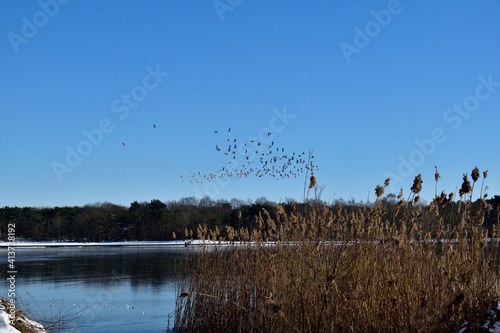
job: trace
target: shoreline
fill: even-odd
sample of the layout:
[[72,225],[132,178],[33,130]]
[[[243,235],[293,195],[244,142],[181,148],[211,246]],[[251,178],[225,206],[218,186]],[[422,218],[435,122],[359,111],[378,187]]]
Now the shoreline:
[[175,247],[173,248],[181,247],[185,247],[189,245],[199,245],[199,241],[127,241],[123,242],[18,242],[14,243],[4,242],[0,242],[0,248],[16,247],[16,249],[29,248],[40,248],[63,247],[83,248],[84,247]]

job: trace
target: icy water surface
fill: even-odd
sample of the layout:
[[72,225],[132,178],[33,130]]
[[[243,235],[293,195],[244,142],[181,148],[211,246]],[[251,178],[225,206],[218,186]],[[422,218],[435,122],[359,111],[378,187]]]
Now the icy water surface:
[[[169,315],[173,312],[175,304],[175,288],[187,250],[183,247],[152,247],[147,248],[127,247],[85,247],[81,248],[33,248],[16,250],[16,293],[29,308],[40,315],[50,316],[50,311],[56,313],[62,310],[82,314],[79,319],[74,320],[65,332],[166,332]],[[5,298],[8,288],[6,277],[7,264],[5,260],[2,275],[2,288],[0,294]],[[170,327],[174,324],[171,318]]]

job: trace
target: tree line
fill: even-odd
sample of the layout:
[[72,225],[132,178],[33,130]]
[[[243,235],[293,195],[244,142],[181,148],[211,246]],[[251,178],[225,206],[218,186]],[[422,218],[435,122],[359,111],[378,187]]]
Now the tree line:
[[[30,207],[0,207],[0,240],[7,241],[8,223],[15,223],[16,239],[30,241],[65,241],[88,242],[123,241],[161,241],[196,238],[196,230],[199,225],[206,224],[208,229],[214,230],[216,227],[223,232],[227,226],[237,229],[242,228],[253,229],[256,217],[264,209],[276,220],[276,203],[263,198],[253,201],[229,200],[213,200],[208,197],[197,199],[192,196],[175,201],[163,202],[157,199],[146,202],[132,202],[129,207],[106,202],[79,206],[51,207],[38,208]],[[493,208],[487,215],[483,225],[491,231],[493,225],[498,222],[498,206],[500,202],[500,196],[496,195],[486,201]],[[338,199],[328,205],[335,210],[340,204],[344,211],[359,209],[372,204]],[[303,210],[319,203],[313,199],[301,204],[288,200],[281,204],[286,211]],[[393,212],[397,204],[395,195],[390,194],[380,200],[389,213]],[[459,205],[456,201],[449,205]],[[479,200],[473,204],[479,205]]]
[[175,201],[163,202],[157,199],[146,202],[132,202],[128,207],[107,202],[76,206],[34,208],[34,207],[7,207],[0,208],[0,240],[7,240],[7,228],[9,223],[15,223],[16,238],[32,241],[66,241],[89,242],[120,241],[157,241],[174,240],[174,233],[177,239],[185,239],[185,230],[195,230],[199,224],[206,224],[209,229],[222,228],[227,225],[237,228],[242,227],[252,227],[254,217],[263,207],[271,211],[276,204],[262,198],[252,202],[245,202],[234,199],[230,201],[222,200],[215,200],[205,197],[200,200],[193,197],[188,197]]

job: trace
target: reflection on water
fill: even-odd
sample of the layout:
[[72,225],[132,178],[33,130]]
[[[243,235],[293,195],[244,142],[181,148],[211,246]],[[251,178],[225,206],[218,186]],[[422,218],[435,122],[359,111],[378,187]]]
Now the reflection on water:
[[[84,248],[57,248],[17,249],[16,254],[16,292],[29,307],[40,315],[45,311],[46,316],[50,316],[50,308],[57,313],[61,307],[74,312],[83,311],[81,317],[73,322],[67,332],[166,332],[168,319],[175,306],[175,285],[182,271],[187,248],[174,248],[96,247]],[[6,295],[8,288],[6,277],[7,263],[5,259],[2,275],[2,290],[0,295]]]

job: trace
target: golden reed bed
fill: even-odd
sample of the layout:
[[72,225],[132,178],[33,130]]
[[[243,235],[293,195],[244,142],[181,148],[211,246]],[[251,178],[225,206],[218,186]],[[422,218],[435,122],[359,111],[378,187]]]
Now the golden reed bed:
[[[277,205],[272,213],[264,210],[256,216],[254,228],[235,230],[229,227],[224,230],[208,230],[205,225],[198,228],[197,237],[202,240],[243,242],[237,246],[205,248],[186,258],[188,264],[178,291],[175,314],[175,330],[190,332],[457,332],[466,321],[470,330],[479,330],[487,310],[499,301],[498,258],[498,225],[493,226],[490,235],[483,225],[485,215],[493,209],[485,202],[484,173],[479,199],[473,204],[472,194],[479,177],[479,171],[476,167],[471,174],[472,185],[465,174],[459,192],[460,200],[453,202],[453,194],[438,193],[429,205],[419,203],[422,180],[420,174],[416,177],[408,197],[404,200],[402,191],[393,205],[381,199],[390,179],[375,188],[377,199],[372,205],[359,208],[329,207],[317,197],[306,204]],[[308,187],[320,193],[315,177],[311,175]],[[440,176],[436,169],[436,185]]]

